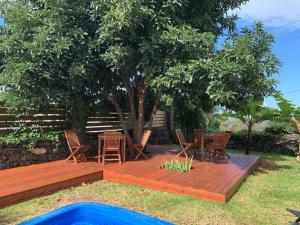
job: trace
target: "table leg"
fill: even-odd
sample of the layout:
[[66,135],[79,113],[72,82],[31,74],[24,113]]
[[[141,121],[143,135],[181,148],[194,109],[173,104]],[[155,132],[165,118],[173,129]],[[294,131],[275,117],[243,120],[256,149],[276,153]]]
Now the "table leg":
[[126,138],[124,138],[123,143],[123,162],[127,161],[126,160]]
[[194,142],[195,144],[195,148],[194,146],[195,150],[195,154],[198,155],[199,153],[199,148],[198,143],[196,138],[195,138]]
[[201,154],[202,156],[201,155],[203,161],[204,159],[204,137],[202,134],[201,139]]
[[101,140],[103,139],[99,138],[98,139],[98,163],[102,162],[101,161],[100,157],[101,159]]

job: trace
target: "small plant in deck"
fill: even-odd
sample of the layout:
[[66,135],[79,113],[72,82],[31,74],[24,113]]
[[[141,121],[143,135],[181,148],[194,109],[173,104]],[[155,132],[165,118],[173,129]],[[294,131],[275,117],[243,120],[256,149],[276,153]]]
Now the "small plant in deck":
[[187,172],[191,170],[192,168],[193,156],[190,158],[186,158],[185,160],[181,160],[177,158],[175,159],[167,160],[163,162],[161,167],[162,169],[175,171],[182,172]]

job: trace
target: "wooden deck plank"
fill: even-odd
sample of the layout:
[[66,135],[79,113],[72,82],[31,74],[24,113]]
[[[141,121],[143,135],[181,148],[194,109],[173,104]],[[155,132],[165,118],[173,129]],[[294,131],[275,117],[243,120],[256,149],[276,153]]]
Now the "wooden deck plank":
[[[88,167],[77,167],[73,164],[74,165],[70,165],[63,167],[61,166],[63,165],[57,165],[44,169],[37,169],[33,171],[27,171],[24,173],[19,172],[19,173],[9,176],[5,178],[1,178],[0,182],[0,186],[3,188],[7,186],[16,185],[23,185],[27,183],[31,183],[34,180],[44,179],[48,177],[53,177],[61,175],[61,174],[74,173],[74,169],[75,169],[75,173],[81,170],[87,170],[90,168]],[[6,182],[7,179],[10,179],[10,183]],[[90,169],[94,169],[96,168],[92,168]]]
[[44,176],[35,177],[34,179],[30,180],[23,181],[22,177],[19,179],[20,183],[13,182],[11,185],[10,183],[2,187],[1,188],[0,197],[13,193],[20,192],[20,191],[33,189],[37,187],[40,187],[48,185],[57,182],[61,182],[70,178],[76,177],[80,177],[82,176],[91,174],[97,172],[101,173],[100,172],[99,170],[90,168],[81,168],[74,171],[70,170],[65,172],[65,171],[59,173],[46,175]]
[[231,154],[230,162],[222,164],[194,159],[193,164],[193,169],[189,172],[185,173],[163,170],[160,167],[162,162],[175,157],[174,149],[161,147],[158,149],[152,146],[151,158],[148,160],[130,161],[120,165],[117,163],[110,163],[104,166],[94,161],[76,164],[74,163],[64,163],[64,161],[59,161],[28,166],[0,171],[0,207],[4,207],[11,204],[45,194],[48,194],[64,188],[79,185],[84,182],[87,183],[103,179],[120,183],[137,185],[143,187],[163,191],[193,196],[199,198],[224,203],[229,201],[252,170],[257,166],[259,159],[257,156],[248,156],[236,154]]

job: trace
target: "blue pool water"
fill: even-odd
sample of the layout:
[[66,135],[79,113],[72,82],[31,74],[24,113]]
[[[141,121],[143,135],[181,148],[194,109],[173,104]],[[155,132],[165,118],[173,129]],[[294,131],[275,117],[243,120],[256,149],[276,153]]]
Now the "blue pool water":
[[18,225],[173,225],[173,224],[151,217],[125,209],[117,207],[102,204],[98,203],[88,202],[82,202],[80,203],[75,203],[58,209],[20,224]]

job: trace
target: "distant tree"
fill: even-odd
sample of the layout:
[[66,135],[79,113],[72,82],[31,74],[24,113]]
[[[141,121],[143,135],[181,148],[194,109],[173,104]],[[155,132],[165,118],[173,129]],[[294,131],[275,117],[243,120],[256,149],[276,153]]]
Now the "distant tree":
[[251,146],[252,130],[254,125],[263,121],[270,120],[274,114],[273,113],[273,109],[265,107],[263,107],[263,101],[258,101],[250,100],[247,104],[242,107],[240,107],[238,111],[229,113],[225,113],[225,116],[230,117],[236,118],[240,120],[246,124],[247,128],[247,136],[246,143],[245,154],[249,154],[250,146]]
[[251,101],[257,101],[262,99],[267,96],[274,94],[277,82],[273,75],[279,72],[279,70],[281,63],[274,53],[272,51],[272,46],[274,42],[274,37],[265,31],[261,22],[257,22],[253,25],[253,29],[245,28],[242,29],[241,33],[234,33],[229,40],[225,42],[224,48],[217,52],[216,56],[212,62],[210,77],[211,81],[207,91],[208,93],[214,101],[229,109],[236,111],[240,110]]
[[[292,124],[296,131],[300,132],[300,122],[293,116],[292,115],[291,120]],[[298,138],[298,147],[297,160],[300,161],[300,138]]]
[[[294,130],[299,133],[300,131],[300,125],[299,121],[300,115],[300,107],[297,107],[290,101],[284,97],[280,93],[276,93],[274,96],[278,106],[278,109],[274,110],[275,111],[274,115],[273,122],[279,123],[285,127],[287,130],[290,125],[291,124]],[[300,138],[298,138],[298,147],[297,160],[300,161]]]
[[282,94],[278,93],[277,92],[274,96],[275,99],[277,103],[278,109],[274,110],[274,115],[273,120],[274,122],[289,123],[292,115],[293,116],[296,118],[300,118],[300,108],[295,106],[291,101],[282,96]]

